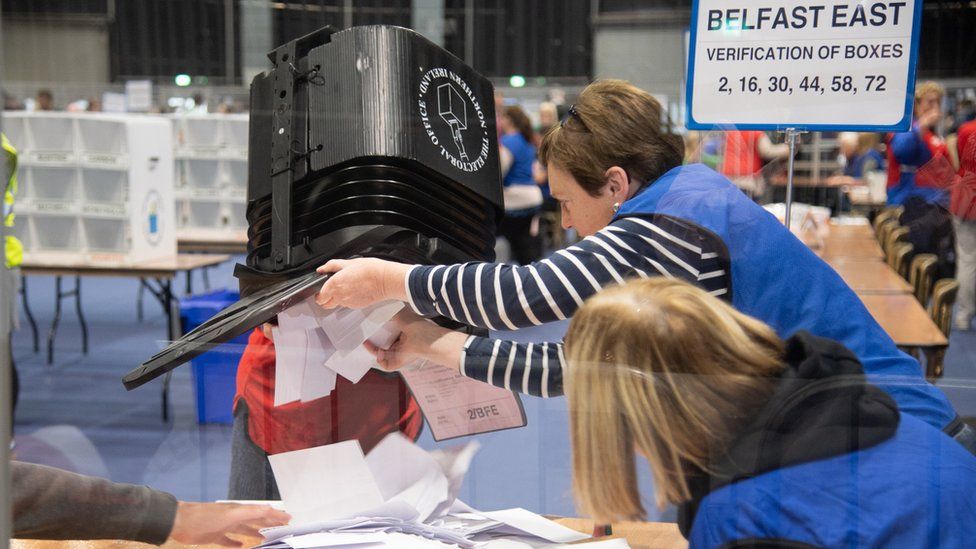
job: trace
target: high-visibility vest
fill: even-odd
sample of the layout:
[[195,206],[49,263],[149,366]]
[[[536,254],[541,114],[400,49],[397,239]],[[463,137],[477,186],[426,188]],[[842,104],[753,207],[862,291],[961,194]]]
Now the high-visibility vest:
[[23,259],[23,247],[21,242],[13,235],[9,233],[13,230],[15,217],[14,210],[14,203],[18,185],[17,180],[17,151],[4,135],[0,134],[0,138],[6,163],[7,179],[4,185],[6,189],[3,204],[3,218],[7,231],[5,246],[5,263],[7,268],[14,268],[19,266]]

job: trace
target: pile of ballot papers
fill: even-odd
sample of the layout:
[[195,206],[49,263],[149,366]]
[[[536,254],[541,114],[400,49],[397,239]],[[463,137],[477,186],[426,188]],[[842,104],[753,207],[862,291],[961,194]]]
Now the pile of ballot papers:
[[[298,401],[305,402],[329,396],[335,388],[338,375],[355,384],[372,368],[378,366],[363,344],[367,341],[385,350],[401,335],[394,318],[405,306],[399,301],[382,302],[361,310],[344,308],[325,310],[309,298],[278,314],[278,324],[273,328],[276,356],[274,405],[279,406]],[[514,393],[460,375],[456,369],[422,362],[400,371],[426,419],[435,441],[524,426],[525,416],[521,403]]]
[[[365,457],[356,440],[269,456],[285,509],[294,517],[290,525],[263,530],[265,540],[260,549],[304,549],[354,547],[444,547],[479,548],[554,547],[583,541],[590,537],[521,508],[486,512],[474,510],[457,499],[464,477],[477,450],[477,443],[472,443],[456,449],[426,452],[398,433],[390,434]],[[623,539],[578,544],[609,549],[629,547]]]

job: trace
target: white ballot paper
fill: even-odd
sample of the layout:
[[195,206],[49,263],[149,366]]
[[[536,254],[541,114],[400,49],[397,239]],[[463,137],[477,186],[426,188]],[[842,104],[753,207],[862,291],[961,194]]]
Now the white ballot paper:
[[431,429],[433,438],[438,441],[464,436],[526,426],[526,419],[522,405],[517,395],[510,391],[463,376],[455,370],[441,366],[425,363],[419,367],[399,370],[419,405]]
[[[310,298],[291,307],[278,315],[279,322],[274,331],[276,353],[275,406],[297,401],[306,402],[327,396],[334,390],[338,375],[354,383],[358,382],[370,369],[377,366],[374,357],[362,346],[366,340],[381,348],[388,348],[400,334],[392,321],[405,305],[400,301],[385,301],[360,310],[341,308],[325,311]],[[526,420],[519,397],[512,392],[465,377],[453,370],[424,362],[420,367],[404,369],[400,372],[417,401],[437,441],[525,426]]]
[[304,380],[306,351],[308,347],[307,330],[290,327],[285,328],[280,324],[272,329],[275,345],[276,360],[274,405],[279,406],[300,400]]
[[268,456],[286,509],[292,515],[294,523],[298,524],[350,515],[380,506],[384,500],[365,461],[358,441],[346,441],[340,443]]
[[399,334],[391,325],[391,320],[404,305],[400,302],[383,302],[362,310],[345,309],[323,310],[314,301],[312,297],[291,307],[278,315],[278,325],[273,330],[276,352],[275,407],[297,401],[306,402],[327,396],[334,390],[337,374],[356,384],[376,364],[374,357],[361,345],[367,340],[383,348],[389,347]]
[[[557,547],[589,538],[586,534],[579,533],[523,509],[513,509],[483,513],[472,509],[455,498],[477,448],[476,443],[449,450],[426,452],[398,433],[386,436],[365,458],[355,441],[269,456],[287,510],[294,517],[291,525],[262,530],[265,540],[260,549],[313,549],[328,547],[449,547],[497,549]],[[600,548],[615,549],[628,546],[615,543]]]

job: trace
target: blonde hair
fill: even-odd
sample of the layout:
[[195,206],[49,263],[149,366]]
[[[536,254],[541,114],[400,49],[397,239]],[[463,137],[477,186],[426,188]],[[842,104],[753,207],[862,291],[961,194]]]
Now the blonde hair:
[[597,196],[605,184],[605,171],[614,166],[622,167],[631,178],[643,184],[655,180],[669,170],[682,164],[684,153],[684,144],[681,138],[662,124],[662,110],[660,104],[648,93],[624,80],[597,80],[583,90],[573,108],[573,113],[567,115],[559,125],[553,127],[544,137],[539,150],[539,161],[546,166],[552,161],[570,173],[589,194]]
[[881,137],[878,133],[869,132],[858,134],[858,144],[857,149],[859,153],[863,154],[863,153],[878,147],[881,141]]
[[920,100],[926,95],[930,93],[934,93],[938,95],[940,100],[945,96],[945,87],[934,81],[924,81],[916,85],[915,92],[915,101],[917,102]]
[[636,484],[635,449],[649,459],[655,483],[658,507],[690,499],[689,476],[707,472],[713,457],[722,456],[733,439],[771,395],[777,374],[783,369],[783,343],[769,326],[740,312],[698,288],[677,280],[654,277],[603,290],[589,299],[573,317],[566,339],[568,367],[566,391],[570,407],[570,424],[573,449],[573,489],[580,512],[602,523],[643,518],[646,514]]

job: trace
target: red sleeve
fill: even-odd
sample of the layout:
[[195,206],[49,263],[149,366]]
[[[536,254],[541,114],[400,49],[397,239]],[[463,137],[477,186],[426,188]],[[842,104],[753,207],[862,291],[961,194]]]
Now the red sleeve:
[[963,124],[959,129],[957,139],[957,147],[960,164],[959,176],[976,173],[976,139],[973,138],[976,133],[976,120]]
[[419,407],[399,375],[370,370],[356,385],[340,377],[331,395],[308,402],[296,402],[274,407],[275,351],[273,342],[264,336],[260,329],[255,329],[250,336],[238,368],[235,408],[242,399],[248,406],[248,432],[253,442],[270,454],[302,449],[348,440],[359,440],[365,453],[389,433],[397,431],[414,440],[419,436],[422,420]]

